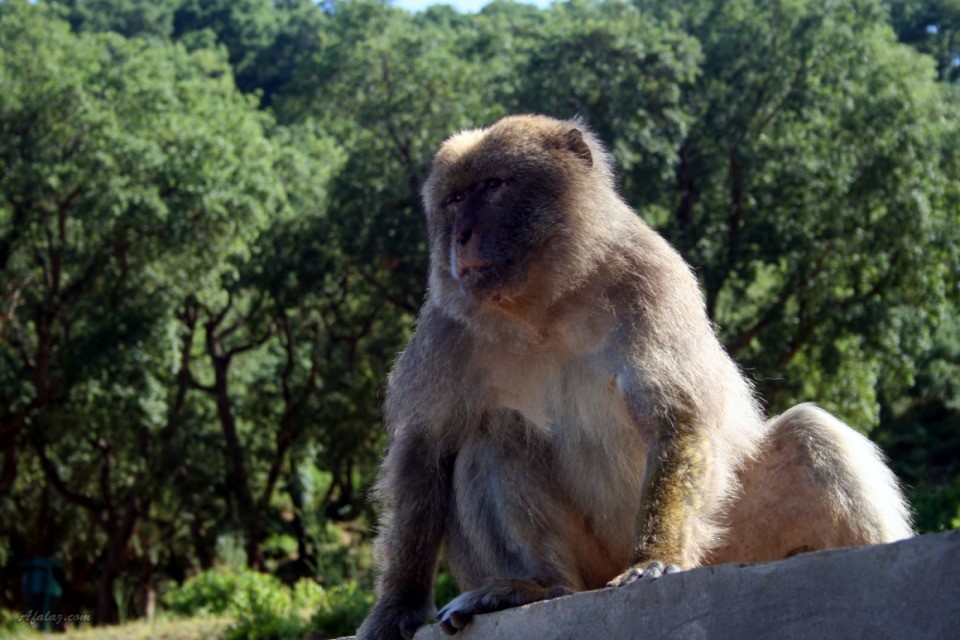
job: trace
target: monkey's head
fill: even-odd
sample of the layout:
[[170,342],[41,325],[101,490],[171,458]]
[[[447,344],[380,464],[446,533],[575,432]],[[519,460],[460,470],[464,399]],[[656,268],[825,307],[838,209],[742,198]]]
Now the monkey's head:
[[431,297],[439,297],[448,311],[472,321],[489,310],[509,312],[514,308],[546,307],[582,282],[604,257],[603,247],[617,232],[624,207],[615,192],[608,155],[594,135],[578,120],[563,121],[543,116],[507,116],[489,128],[460,132],[443,143],[434,159],[423,192],[430,246],[431,264],[430,283]]

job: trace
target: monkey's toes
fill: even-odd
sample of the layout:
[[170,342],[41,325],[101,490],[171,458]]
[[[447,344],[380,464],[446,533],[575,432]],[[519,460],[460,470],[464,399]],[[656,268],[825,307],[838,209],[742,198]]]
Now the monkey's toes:
[[476,598],[473,592],[468,592],[457,597],[451,601],[438,612],[436,617],[443,632],[448,635],[454,635],[471,621],[473,616],[476,611]]
[[544,600],[556,598],[572,594],[572,589],[553,580],[544,579],[540,580],[500,580],[492,582],[478,589],[461,594],[447,604],[436,616],[443,631],[449,635],[455,634],[470,622],[475,614],[489,613]]
[[652,561],[644,566],[640,565],[635,565],[606,584],[607,587],[620,587],[628,585],[641,579],[653,580],[667,574],[676,573],[682,570],[679,566],[671,563],[666,565],[658,561]]
[[358,630],[357,635],[360,640],[412,640],[417,630],[432,613],[434,604],[429,603],[421,607],[412,608],[390,604],[381,603],[372,610]]

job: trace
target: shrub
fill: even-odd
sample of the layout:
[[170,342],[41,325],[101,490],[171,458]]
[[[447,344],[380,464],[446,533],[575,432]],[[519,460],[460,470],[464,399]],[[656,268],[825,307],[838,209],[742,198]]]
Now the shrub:
[[28,623],[21,621],[19,613],[14,611],[0,609],[0,637],[5,638],[13,638],[25,635],[32,630]]
[[291,597],[288,589],[275,577],[246,569],[238,570],[230,568],[205,571],[189,579],[180,586],[167,593],[164,599],[167,606],[177,613],[188,616],[227,615],[238,617],[246,615],[251,611],[283,611],[290,608]]
[[438,607],[441,607],[449,602],[459,595],[459,590],[449,571],[440,571],[436,579],[434,588],[435,600]]
[[353,580],[343,585],[335,586],[325,591],[323,600],[310,621],[309,630],[312,634],[332,636],[352,635],[363,620],[373,604],[374,596],[370,591],[362,588]]
[[314,581],[306,578],[297,582],[292,589],[273,576],[244,569],[219,569],[198,574],[171,591],[164,598],[166,605],[176,613],[187,616],[201,616],[224,615],[231,616],[236,622],[226,630],[225,640],[298,640],[308,633],[330,637],[352,634],[362,621],[373,603],[373,595],[353,581],[325,590]]

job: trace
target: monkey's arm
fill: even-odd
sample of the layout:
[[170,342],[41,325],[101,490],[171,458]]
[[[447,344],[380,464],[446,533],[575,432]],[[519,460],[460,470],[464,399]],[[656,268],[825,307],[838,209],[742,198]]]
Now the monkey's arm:
[[473,397],[468,391],[469,378],[462,370],[470,346],[457,324],[428,304],[421,312],[416,333],[391,373],[384,406],[385,424],[391,439],[388,453],[381,467],[375,497],[385,506],[375,547],[380,572],[377,588],[377,603],[357,633],[364,640],[394,640],[413,637],[416,630],[434,611],[433,588],[439,553],[452,500],[453,467],[458,446],[457,429],[470,425]]
[[610,582],[608,586],[622,586],[644,576],[655,577],[695,566],[701,553],[702,513],[706,503],[709,458],[706,454],[708,439],[688,413],[677,410],[672,418],[659,428],[659,438],[651,453],[649,478],[644,488],[636,526],[637,535],[632,555],[631,568]]
[[412,638],[415,632],[435,610],[433,599],[433,586],[447,511],[450,507],[452,465],[454,456],[437,448],[423,431],[397,433],[392,443],[378,482],[377,493],[386,504],[382,528],[376,544],[376,551],[381,571],[377,587],[378,602],[357,632],[362,640],[392,640]]

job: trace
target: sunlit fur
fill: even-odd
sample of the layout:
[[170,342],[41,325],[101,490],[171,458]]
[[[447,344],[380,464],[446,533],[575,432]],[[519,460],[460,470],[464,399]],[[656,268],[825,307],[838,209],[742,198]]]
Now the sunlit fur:
[[709,563],[774,560],[817,549],[895,541],[912,536],[909,511],[896,478],[887,466],[878,447],[827,412],[810,404],[802,404],[770,420],[760,455],[741,472],[743,487],[741,496],[727,514],[728,532],[723,543],[709,554]]
[[473,614],[632,579],[626,570],[656,561],[692,568],[707,562],[765,560],[829,546],[883,542],[910,535],[909,520],[898,487],[872,444],[826,413],[809,406],[797,407],[774,421],[764,422],[751,386],[715,338],[696,279],[680,255],[638,217],[616,192],[610,156],[582,121],[517,115],[490,126],[453,135],[439,149],[423,191],[431,256],[429,290],[413,338],[390,375],[384,412],[391,442],[376,491],[385,508],[377,544],[379,601],[359,632],[366,639],[409,637],[432,609],[432,580],[441,546],[464,594],[440,614],[445,631],[456,632]]

